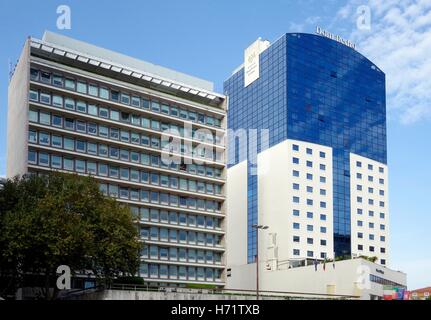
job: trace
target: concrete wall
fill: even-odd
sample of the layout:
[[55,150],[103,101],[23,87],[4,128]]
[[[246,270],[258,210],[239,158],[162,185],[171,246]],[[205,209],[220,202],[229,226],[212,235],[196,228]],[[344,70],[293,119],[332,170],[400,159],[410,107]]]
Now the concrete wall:
[[[219,301],[228,300],[256,300],[255,296],[251,295],[230,295],[185,293],[154,292],[118,290],[106,290],[106,291],[94,293],[78,297],[76,299],[85,300],[221,300]],[[275,299],[284,299],[275,297],[268,298],[263,296],[260,300]]]
[[[383,297],[383,285],[374,282],[370,282],[370,274],[378,276],[383,278],[406,286],[406,274],[386,268],[374,263],[361,259],[354,259],[335,262],[335,269],[332,263],[326,263],[326,270],[323,270],[323,264],[319,264],[316,271],[314,265],[289,269],[279,270],[267,270],[261,267],[259,272],[260,278],[259,286],[261,291],[270,291],[291,292],[312,294],[335,295],[346,295],[357,296],[361,299],[370,299],[370,295]],[[231,287],[232,284],[238,285],[233,280],[227,281],[226,289],[245,289],[245,286],[255,288],[255,273],[250,271],[255,268],[255,264],[248,264],[250,265],[237,266],[232,269],[232,278],[239,275],[243,279],[248,279],[244,283],[244,287]]]
[[227,170],[227,181],[230,181],[226,184],[227,198],[227,215],[225,219],[226,227],[226,233],[225,237],[226,247],[226,262],[228,267],[231,266],[247,264],[247,162],[245,161]]
[[13,76],[9,85],[8,98],[8,117],[7,140],[7,177],[12,177],[16,175],[21,175],[27,172],[28,146],[28,105],[30,61],[30,50],[29,41],[26,41],[24,48]]

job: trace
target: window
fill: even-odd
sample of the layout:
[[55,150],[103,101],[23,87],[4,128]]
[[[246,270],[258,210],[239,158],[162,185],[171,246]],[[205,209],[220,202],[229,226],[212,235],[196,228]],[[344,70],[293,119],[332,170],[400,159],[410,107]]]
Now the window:
[[87,94],[87,84],[83,82],[78,81],[77,84],[77,92],[85,94]]
[[123,93],[121,93],[121,102],[124,104],[130,105],[130,95]]
[[108,119],[109,117],[109,110],[106,108],[100,107],[99,110],[99,115],[100,117]]
[[125,142],[129,142],[130,140],[130,135],[128,131],[121,130],[120,134],[121,140],[121,141]]
[[69,130],[75,130],[75,121],[73,119],[67,118],[65,119],[64,120],[64,127]]
[[88,123],[87,130],[88,128],[88,133],[92,135],[97,135],[98,131],[97,128],[97,124],[93,123]]
[[162,104],[161,107],[161,113],[163,113],[169,115],[170,113],[170,109],[168,105],[166,105]]
[[66,79],[65,82],[65,88],[71,90],[75,90],[75,81],[71,79]]
[[372,164],[368,164],[368,170],[373,170],[373,165]]
[[73,99],[67,98],[65,100],[65,108],[71,110],[75,110],[75,101]]
[[299,190],[299,184],[295,183],[293,183],[293,189],[295,190]]
[[132,106],[136,107],[140,107],[140,98],[135,96],[134,95],[131,99],[131,102]]
[[120,115],[119,111],[115,110],[110,110],[110,119],[116,121],[120,121]]
[[307,212],[307,218],[312,219],[313,217],[313,212]]
[[293,249],[293,255],[298,256],[300,255],[300,250],[298,249]]
[[105,164],[103,164],[99,163],[98,165],[98,169],[99,175],[103,176],[107,176],[108,174],[108,166]]
[[36,69],[31,68],[30,73],[30,77],[32,81],[38,81],[39,79],[39,71]]
[[109,131],[108,127],[104,126],[99,126],[99,136],[106,138],[108,138],[108,135]]
[[50,161],[49,157],[49,154],[45,153],[41,153],[40,151],[39,156],[39,165],[44,166],[49,166]]
[[109,98],[109,93],[108,89],[101,87],[99,90],[99,96],[100,98],[108,100]]
[[299,158],[293,157],[292,160],[293,164],[299,164]]
[[86,123],[78,120],[76,122],[76,130],[80,132],[86,133]]
[[320,227],[320,232],[326,234],[327,230],[327,228],[325,227]]
[[29,163],[33,163],[33,164],[37,163],[37,153],[35,151],[29,150],[28,153],[28,161]]
[[29,96],[30,100],[34,101],[38,101],[39,95],[38,91],[30,90],[30,92]]
[[63,125],[63,121],[62,117],[57,115],[53,115],[52,118],[52,125],[58,127],[62,127]]
[[95,105],[90,104],[89,106],[88,104],[88,114],[95,116],[99,115],[98,114],[98,107]]
[[51,74],[47,72],[41,71],[40,74],[40,80],[45,83],[51,84]]
[[313,174],[307,173],[306,177],[308,181],[309,180],[313,180]]
[[37,132],[32,130],[29,130],[28,141],[33,143],[37,143]]
[[326,156],[325,152],[322,152],[322,150],[319,154],[320,158],[326,158]]
[[298,223],[293,223],[293,229],[299,230],[300,228],[300,224]]
[[91,84],[88,87],[88,91],[89,95],[98,97],[98,89],[97,85]]
[[53,98],[53,106],[62,108],[63,106],[63,98],[60,96],[54,95]]
[[306,148],[306,152],[308,155],[312,155],[313,153],[311,148]]
[[63,140],[61,136],[53,135],[52,138],[52,142],[51,142],[53,147],[60,148],[62,148],[63,142]]
[[362,164],[359,160],[358,162],[357,160],[356,165],[358,168],[362,167]]
[[62,158],[63,157],[59,156],[52,155],[51,158],[51,166],[54,168],[61,169],[62,167]]
[[76,160],[75,163],[75,170],[78,172],[85,173],[86,170],[85,161],[81,160]]
[[29,121],[34,122],[38,122],[38,113],[37,111],[29,110]]
[[77,140],[76,143],[76,151],[84,153],[86,152],[86,143],[85,141]]
[[50,105],[51,103],[51,95],[45,93],[41,93],[40,96],[40,102],[44,103],[45,104]]

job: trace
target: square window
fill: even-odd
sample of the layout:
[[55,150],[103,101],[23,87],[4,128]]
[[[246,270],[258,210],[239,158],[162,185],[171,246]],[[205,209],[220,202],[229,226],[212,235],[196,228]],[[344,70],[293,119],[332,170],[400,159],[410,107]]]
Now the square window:
[[89,95],[97,97],[99,95],[98,90],[98,86],[93,84],[90,84],[88,88],[88,91]]
[[85,94],[87,94],[87,84],[84,82],[78,81],[77,84],[77,92]]
[[108,100],[109,98],[109,90],[103,87],[102,86],[99,90],[99,97],[103,99]]
[[71,79],[66,79],[65,82],[65,88],[71,90],[75,90],[75,81]]

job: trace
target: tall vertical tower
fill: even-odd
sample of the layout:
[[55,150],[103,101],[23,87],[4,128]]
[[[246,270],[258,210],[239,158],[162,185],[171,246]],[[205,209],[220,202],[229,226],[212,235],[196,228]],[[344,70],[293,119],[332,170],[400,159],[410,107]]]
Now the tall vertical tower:
[[[246,50],[244,65],[239,68],[225,81],[224,90],[228,98],[228,128],[234,131],[229,137],[228,192],[228,264],[253,263],[257,253],[257,230],[253,225],[266,225],[270,228],[259,237],[259,254],[278,261],[301,259],[322,260],[336,256],[361,256],[378,257],[377,263],[388,264],[388,218],[385,74],[373,63],[350,46],[324,36],[289,32],[270,45],[259,40]],[[251,134],[250,129],[269,130],[267,135]],[[241,129],[248,129],[248,141],[242,143]],[[235,229],[235,243],[232,239],[231,229]],[[257,145],[257,150],[249,150],[252,145]]]
[[[143,244],[139,274],[148,284],[182,286],[192,283],[219,286],[224,286],[224,216],[225,148],[223,139],[226,123],[225,97],[213,91],[213,83],[73,39],[47,32],[42,39],[28,39],[9,86],[8,138],[7,172],[9,177],[25,174],[42,174],[52,171],[68,172],[80,175],[92,175],[99,183],[102,192],[129,206],[134,214]],[[165,149],[166,136],[180,142],[172,150],[181,163],[166,163],[162,157],[171,151]],[[207,152],[200,152],[202,146]]]

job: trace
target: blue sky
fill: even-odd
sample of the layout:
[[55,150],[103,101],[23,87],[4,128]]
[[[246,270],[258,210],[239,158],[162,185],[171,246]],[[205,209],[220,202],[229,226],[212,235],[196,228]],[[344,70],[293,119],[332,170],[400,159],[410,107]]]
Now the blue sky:
[[[429,161],[431,157],[431,55],[431,0],[350,0],[344,1],[300,0],[296,1],[280,0],[250,1],[241,0],[127,1],[58,1],[46,0],[42,1],[4,0],[0,2],[0,34],[2,42],[0,53],[0,177],[6,174],[6,138],[7,92],[9,61],[15,62],[27,36],[41,37],[44,30],[50,30],[209,80],[215,83],[216,90],[221,92],[223,82],[243,60],[243,50],[259,36],[272,42],[285,32],[297,31],[314,33],[316,25],[356,42],[360,51],[376,63],[387,75],[388,99],[388,152],[390,179],[391,251],[390,266],[395,269],[406,271],[410,288],[422,287],[431,285],[431,255],[429,231],[431,227],[431,212],[427,204],[428,198],[431,194],[431,173]],[[72,11],[72,30],[61,31],[56,29],[57,7],[63,4],[69,5]],[[356,23],[358,16],[356,9],[365,4],[371,13],[371,30],[358,29]]]

